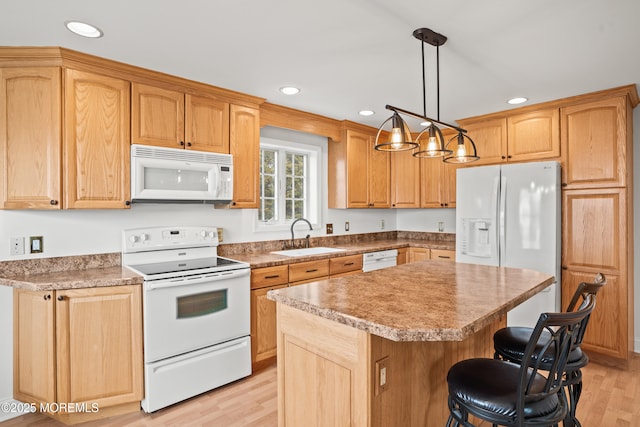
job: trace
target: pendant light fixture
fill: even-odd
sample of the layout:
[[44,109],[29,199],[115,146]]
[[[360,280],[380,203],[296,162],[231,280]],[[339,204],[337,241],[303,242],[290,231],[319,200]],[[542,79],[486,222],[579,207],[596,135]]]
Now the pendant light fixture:
[[[419,149],[413,153],[413,157],[436,158],[442,157],[446,163],[466,163],[479,160],[474,142],[467,134],[465,129],[440,121],[439,103],[439,48],[448,38],[427,28],[420,28],[413,31],[413,36],[421,41],[422,66],[423,104],[423,115],[418,114],[389,105],[384,108],[393,111],[393,116],[383,122],[378,131],[375,142],[375,149],[385,151],[402,151],[412,149]],[[436,47],[437,75],[437,120],[426,116],[426,85],[424,48],[425,42]],[[411,133],[405,121],[401,118],[400,114],[406,115],[421,119],[430,124],[416,136],[415,142],[411,142]],[[443,134],[437,124],[456,130],[458,134],[445,145]],[[387,140],[380,140],[385,125],[390,121],[392,122],[392,129]],[[453,140],[457,140],[457,146],[452,144]]]

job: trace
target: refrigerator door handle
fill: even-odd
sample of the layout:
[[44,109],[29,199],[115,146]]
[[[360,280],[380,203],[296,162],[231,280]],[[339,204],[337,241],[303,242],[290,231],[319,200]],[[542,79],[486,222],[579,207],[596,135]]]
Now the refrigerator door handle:
[[501,174],[500,177],[499,203],[498,210],[498,225],[499,265],[504,265],[506,258],[506,206],[507,184],[506,176]]

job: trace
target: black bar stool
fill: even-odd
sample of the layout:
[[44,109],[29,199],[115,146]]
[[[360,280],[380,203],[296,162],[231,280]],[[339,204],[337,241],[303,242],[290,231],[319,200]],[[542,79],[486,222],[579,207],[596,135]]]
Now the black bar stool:
[[[523,354],[523,360],[529,360],[528,364],[516,364],[505,360],[482,358],[463,360],[453,365],[448,372],[447,378],[449,393],[448,403],[450,414],[447,423],[447,427],[458,426],[473,427],[468,418],[472,415],[495,425],[514,427],[558,425],[568,414],[568,405],[563,385],[567,362],[571,353],[576,347],[595,304],[595,298],[591,295],[586,295],[584,302],[577,311],[560,313],[542,313],[535,327],[532,331]],[[545,360],[549,361],[549,365],[542,366]],[[544,333],[546,339],[541,339]]]
[[[569,409],[566,419],[562,422],[565,427],[582,426],[576,417],[576,409],[582,390],[582,374],[581,370],[589,361],[587,354],[582,351],[580,347],[586,328],[586,327],[582,330],[577,343],[577,347],[573,349],[568,359],[563,386],[566,387],[569,397]],[[508,327],[498,330],[493,337],[494,343],[495,357],[504,360],[519,364],[522,362],[525,348],[530,339],[533,329],[525,327]],[[579,284],[567,308],[567,312],[573,312],[579,301],[584,301],[589,294],[595,300],[597,292],[606,284],[606,278],[602,273],[598,273],[593,283],[583,282]],[[543,370],[553,362],[551,355],[544,355],[541,366]],[[540,345],[546,341],[547,335],[543,332]]]

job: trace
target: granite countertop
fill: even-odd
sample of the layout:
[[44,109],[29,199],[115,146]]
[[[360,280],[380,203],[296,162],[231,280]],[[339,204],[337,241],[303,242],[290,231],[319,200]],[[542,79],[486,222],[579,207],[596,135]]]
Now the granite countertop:
[[531,270],[488,266],[432,260],[428,260],[381,270],[325,280],[269,291],[267,299],[395,341],[461,341],[493,322],[508,311],[552,284],[554,280],[553,276]]
[[45,273],[0,277],[0,285],[3,285],[33,291],[43,291],[98,287],[142,284],[143,277],[125,267],[117,266],[112,267],[96,268]]
[[[326,245],[331,247],[345,249],[343,252],[331,252],[331,253],[292,257],[265,252],[235,253],[236,254],[223,255],[236,260],[248,263],[253,268],[267,267],[286,264],[360,254],[368,252],[407,247],[422,247],[436,249],[455,250],[455,242],[450,241],[411,239],[388,239],[359,242],[339,243]],[[314,246],[324,246],[324,245],[311,245]]]

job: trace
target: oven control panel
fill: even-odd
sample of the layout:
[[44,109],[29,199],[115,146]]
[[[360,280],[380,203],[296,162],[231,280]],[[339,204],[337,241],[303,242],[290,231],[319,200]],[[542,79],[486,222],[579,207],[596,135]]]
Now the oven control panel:
[[123,252],[126,253],[179,248],[196,247],[214,247],[218,245],[218,238],[217,227],[203,226],[180,226],[176,227],[149,227],[123,230]]

